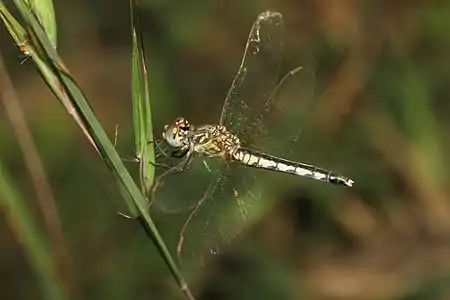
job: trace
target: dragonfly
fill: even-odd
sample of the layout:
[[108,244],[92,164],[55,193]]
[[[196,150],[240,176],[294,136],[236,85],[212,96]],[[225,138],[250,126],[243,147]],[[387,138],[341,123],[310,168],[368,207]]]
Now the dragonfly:
[[162,135],[164,149],[159,149],[166,159],[172,160],[171,167],[159,173],[156,182],[155,194],[151,204],[168,213],[186,213],[187,217],[180,230],[177,249],[179,259],[186,246],[187,230],[196,231],[197,235],[190,244],[192,250],[191,255],[203,257],[205,253],[217,253],[221,246],[238,236],[245,223],[255,218],[262,198],[261,187],[255,169],[264,170],[309,178],[331,184],[352,187],[354,183],[352,179],[320,167],[277,156],[253,147],[265,144],[267,149],[278,149],[287,156],[294,156],[287,150],[297,140],[301,131],[295,121],[307,113],[296,108],[299,102],[309,103],[313,96],[313,84],[309,79],[314,77],[302,67],[295,68],[279,80],[278,76],[283,50],[283,19],[280,13],[267,10],[258,16],[251,29],[246,45],[242,61],[224,103],[218,124],[194,126],[185,118],[179,117],[164,128]]

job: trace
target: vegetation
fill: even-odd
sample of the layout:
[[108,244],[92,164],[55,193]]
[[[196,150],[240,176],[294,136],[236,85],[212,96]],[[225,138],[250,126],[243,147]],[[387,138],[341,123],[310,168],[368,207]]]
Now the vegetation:
[[[449,252],[450,220],[448,157],[449,84],[450,7],[448,3],[356,1],[280,1],[268,8],[263,2],[175,1],[143,1],[130,20],[126,3],[75,3],[39,1],[15,1],[0,1],[1,31],[0,94],[4,110],[0,132],[0,200],[2,211],[2,299],[180,299],[184,297],[200,299],[446,299],[450,294]],[[175,261],[178,234],[187,215],[179,214],[148,213],[146,200],[153,178],[153,140],[174,117],[184,116],[195,124],[217,122],[228,89],[240,63],[248,31],[257,14],[270,8],[284,14],[286,50],[280,75],[301,64],[314,71],[314,96],[298,103],[298,110],[306,113],[294,158],[335,170],[356,180],[354,189],[331,186],[301,178],[271,177],[277,184],[264,184],[267,206],[225,249],[197,269]],[[195,232],[188,237],[192,243],[200,242],[207,233]],[[125,161],[137,155],[142,165]],[[199,177],[178,183],[187,186]],[[305,88],[311,88],[312,81],[304,81]],[[217,217],[225,219],[228,211]]]

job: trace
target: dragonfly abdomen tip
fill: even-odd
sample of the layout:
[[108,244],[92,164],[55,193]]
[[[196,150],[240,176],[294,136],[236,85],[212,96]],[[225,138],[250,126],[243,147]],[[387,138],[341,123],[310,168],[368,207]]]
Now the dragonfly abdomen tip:
[[353,187],[354,181],[351,179],[346,179],[344,182],[344,184],[350,187]]

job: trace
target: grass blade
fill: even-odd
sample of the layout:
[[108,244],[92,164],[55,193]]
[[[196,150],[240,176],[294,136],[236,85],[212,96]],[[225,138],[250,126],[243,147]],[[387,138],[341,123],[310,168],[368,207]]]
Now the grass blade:
[[29,0],[27,1],[31,11],[32,11],[36,14],[37,18],[42,26],[53,47],[56,49],[57,45],[57,27],[54,8],[52,0]]
[[34,47],[31,42],[31,38],[24,28],[12,15],[6,8],[2,1],[0,1],[0,16],[14,40],[24,54],[32,58],[41,75],[53,93],[61,102],[66,109],[73,117],[91,143],[95,147],[92,139],[77,113],[61,86],[58,80],[50,69],[43,60],[40,51]]
[[136,156],[139,160],[140,164],[140,179],[143,193],[148,197],[153,184],[155,172],[154,165],[155,160],[154,155],[153,133],[149,90],[148,86],[144,47],[143,43],[142,32],[140,28],[139,11],[138,3],[132,1],[130,10],[132,23],[132,92],[133,114],[133,126],[135,138],[135,142]]
[[163,240],[148,213],[147,201],[135,183],[123,164],[113,145],[102,128],[84,95],[64,65],[36,17],[28,8],[25,0],[16,0],[15,3],[25,22],[28,33],[32,38],[33,46],[39,54],[35,56],[41,58],[44,65],[56,81],[62,93],[54,93],[61,102],[68,100],[79,118],[81,123],[86,130],[103,160],[112,172],[120,185],[121,190],[126,192],[130,197],[123,197],[129,207],[135,207],[139,216],[138,220],[148,235],[154,242],[159,252],[165,261],[181,289],[184,294],[190,299],[194,299],[182,275],[170,254]]

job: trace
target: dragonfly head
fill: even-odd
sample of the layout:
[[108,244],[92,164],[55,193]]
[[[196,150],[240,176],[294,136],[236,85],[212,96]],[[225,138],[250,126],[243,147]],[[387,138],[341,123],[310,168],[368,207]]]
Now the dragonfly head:
[[162,134],[163,138],[171,147],[176,148],[181,148],[188,145],[187,135],[189,132],[191,127],[189,123],[186,119],[180,117],[175,119],[173,123],[169,125],[165,125],[164,130]]

